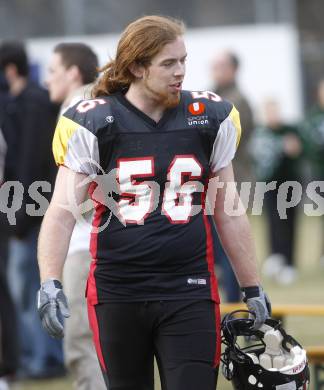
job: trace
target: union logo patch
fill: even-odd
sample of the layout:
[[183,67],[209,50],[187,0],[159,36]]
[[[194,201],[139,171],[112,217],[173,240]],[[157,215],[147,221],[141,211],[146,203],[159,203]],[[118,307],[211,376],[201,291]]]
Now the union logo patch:
[[205,104],[201,102],[193,102],[195,103],[191,103],[188,107],[189,112],[193,115],[200,115],[204,113],[205,111]]

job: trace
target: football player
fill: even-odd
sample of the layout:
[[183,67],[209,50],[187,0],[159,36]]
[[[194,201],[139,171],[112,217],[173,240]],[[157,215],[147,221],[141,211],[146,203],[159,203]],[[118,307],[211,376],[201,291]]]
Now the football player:
[[[241,133],[238,112],[232,104],[209,92],[182,91],[187,53],[183,37],[184,27],[181,21],[159,16],[146,16],[131,23],[124,31],[118,44],[116,57],[102,69],[103,74],[95,88],[93,99],[80,102],[66,111],[59,121],[54,138],[53,147],[56,163],[60,166],[53,197],[43,222],[39,240],[39,263],[42,283],[38,298],[38,306],[44,327],[55,337],[63,337],[62,317],[68,316],[68,307],[61,283],[61,273],[75,219],[75,209],[84,202],[87,191],[91,193],[95,206],[91,244],[92,259],[86,290],[89,318],[98,357],[107,386],[112,390],[154,390],[153,356],[157,359],[163,390],[210,390],[216,387],[221,346],[220,329],[219,297],[214,269],[213,243],[206,205],[206,195],[210,177],[218,191],[212,207],[218,231],[230,258],[249,309],[255,313],[255,328],[260,327],[269,314],[269,303],[260,285],[251,233],[246,215],[234,216],[224,206],[227,183],[234,181],[232,163]],[[73,189],[74,209],[69,203],[71,195]],[[232,189],[232,195],[239,201],[236,189]]]

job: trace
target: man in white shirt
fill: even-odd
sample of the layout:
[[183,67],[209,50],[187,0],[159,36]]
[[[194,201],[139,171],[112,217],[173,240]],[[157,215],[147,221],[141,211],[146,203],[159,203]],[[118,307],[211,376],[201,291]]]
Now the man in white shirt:
[[[75,388],[79,390],[100,390],[105,388],[98,361],[92,341],[92,335],[89,328],[84,292],[91,259],[89,251],[92,212],[89,213],[78,220],[73,231],[63,273],[63,284],[70,303],[70,310],[71,316],[65,322],[64,352],[66,365],[72,374]],[[91,97],[92,83],[96,80],[98,63],[97,57],[90,47],[81,43],[61,43],[55,47],[50,62],[47,83],[50,95],[50,99],[54,102],[62,104],[60,114],[64,113],[67,108],[80,100]]]

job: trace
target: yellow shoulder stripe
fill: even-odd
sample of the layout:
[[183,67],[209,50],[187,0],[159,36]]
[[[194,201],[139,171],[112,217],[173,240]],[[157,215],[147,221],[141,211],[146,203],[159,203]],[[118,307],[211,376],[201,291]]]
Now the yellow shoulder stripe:
[[240,141],[241,135],[242,130],[241,129],[240,116],[238,110],[237,110],[234,105],[229,116],[233,123],[236,130],[236,149],[238,146]]
[[53,139],[52,148],[54,156],[55,161],[57,165],[63,165],[66,157],[68,147],[68,143],[71,138],[77,129],[81,127],[80,125],[68,118],[61,116],[57,124]]

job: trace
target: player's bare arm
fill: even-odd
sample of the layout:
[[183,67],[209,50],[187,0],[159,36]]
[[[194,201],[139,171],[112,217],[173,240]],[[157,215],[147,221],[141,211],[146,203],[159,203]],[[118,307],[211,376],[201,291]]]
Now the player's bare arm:
[[[57,177],[53,197],[43,221],[39,238],[38,249],[38,258],[41,280],[41,286],[37,296],[37,306],[43,326],[52,337],[59,338],[64,337],[63,317],[70,317],[67,300],[63,292],[63,287],[61,281],[63,268],[68,249],[71,236],[75,223],[75,218],[71,211],[67,210],[62,206],[69,204],[69,190],[73,192],[77,204],[79,204],[85,199],[89,185],[80,187],[81,182],[86,178],[86,175],[78,173],[73,173],[73,177],[70,170],[64,166],[60,166]],[[73,179],[73,185],[69,187],[69,182]]]
[[[259,280],[257,268],[256,254],[250,226],[246,213],[239,216],[227,215],[224,205],[225,201],[225,196],[230,196],[235,199],[235,205],[239,205],[240,209],[244,207],[234,186],[227,187],[225,183],[234,182],[234,177],[232,163],[227,166],[219,171],[214,175],[219,177],[219,182],[224,183],[223,188],[218,188],[214,206],[214,217],[218,232],[223,246],[230,259],[232,266],[241,287],[251,286],[259,284]],[[229,192],[230,190],[234,192],[231,195]]]
[[[40,233],[38,245],[38,260],[39,264],[41,281],[43,282],[49,278],[61,280],[62,272],[69,245],[70,238],[75,224],[75,219],[72,213],[61,206],[68,205],[69,201],[68,196],[68,180],[71,180],[71,170],[61,165],[57,175],[54,193],[48,209],[44,217]],[[85,185],[80,188],[79,185],[87,176],[83,174],[73,172],[74,182],[74,193],[77,204],[83,202],[86,197],[89,185]]]
[[263,324],[265,320],[271,313],[271,305],[267,296],[264,292],[260,284],[257,267],[256,254],[250,226],[246,213],[239,213],[239,216],[230,215],[226,213],[225,204],[226,197],[229,196],[233,199],[235,199],[234,204],[242,209],[243,207],[235,186],[227,186],[226,183],[233,183],[235,179],[231,162],[228,166],[219,170],[215,176],[219,176],[219,181],[225,185],[218,189],[214,206],[214,217],[218,232],[223,246],[228,255],[232,266],[242,290],[244,303],[246,302],[248,309],[255,314],[254,325],[256,330]]

